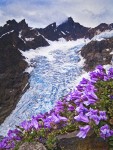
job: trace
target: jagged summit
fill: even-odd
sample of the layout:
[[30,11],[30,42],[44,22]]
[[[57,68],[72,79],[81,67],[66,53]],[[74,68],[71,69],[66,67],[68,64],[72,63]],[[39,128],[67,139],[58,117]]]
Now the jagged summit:
[[13,20],[9,20],[5,23],[7,23],[7,25],[17,25],[17,23],[15,19],[11,19]]
[[56,22],[55,22],[51,24],[46,27],[45,29],[55,29],[56,27]]
[[73,24],[74,22],[73,18],[72,17],[68,17],[60,24],[59,25],[67,23],[69,24]]
[[28,27],[28,24],[27,24],[25,19],[22,20],[18,23],[20,27],[24,28]]
[[74,21],[72,17],[68,17],[66,21],[64,23],[74,24]]
[[14,19],[6,21],[7,26],[8,25],[12,25],[23,24],[27,24],[25,19],[21,20],[22,21],[18,22]]
[[[23,39],[25,39],[27,37],[32,38],[37,36],[34,35],[41,35],[47,39],[52,41],[56,40],[60,40],[58,39],[63,38],[67,40],[75,40],[79,38],[84,38],[82,37],[90,38],[90,39],[95,35],[105,31],[106,30],[112,30],[113,28],[113,23],[111,24],[101,23],[101,24],[94,28],[90,28],[82,26],[80,23],[74,21],[72,17],[68,17],[66,21],[57,26],[56,23],[56,22],[51,23],[51,24],[44,28],[37,28],[33,29],[32,34],[30,30],[31,29],[26,22],[26,20],[24,19],[19,22],[18,23],[15,19],[11,20],[8,20],[6,24],[2,27],[0,27],[0,36],[1,36],[6,33],[11,31],[12,30],[13,30],[19,33],[21,30],[22,32],[21,34]],[[24,30],[26,31],[23,31]]]

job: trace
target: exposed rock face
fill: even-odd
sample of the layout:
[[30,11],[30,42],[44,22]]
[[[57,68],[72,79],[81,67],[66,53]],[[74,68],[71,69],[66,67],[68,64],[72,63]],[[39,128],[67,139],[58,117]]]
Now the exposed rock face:
[[110,64],[110,63],[112,59],[112,55],[110,54],[113,50],[113,38],[109,38],[111,39],[108,39],[100,41],[92,41],[88,44],[83,47],[81,51],[81,55],[86,59],[84,68],[85,68],[86,71],[90,71],[96,67],[97,65],[101,64],[103,65]]
[[108,145],[106,141],[100,138],[98,138],[93,135],[88,137],[84,139],[80,139],[76,137],[74,136],[76,136],[76,132],[71,132],[73,133],[66,134],[62,136],[62,135],[58,137],[59,141],[58,142],[58,146],[57,150],[109,150],[109,149]]
[[[23,73],[23,72],[27,66],[27,63],[26,63],[21,55],[21,53],[15,48],[10,45],[10,39],[9,41],[1,39],[0,42],[0,123],[2,123],[6,116],[8,116],[15,107],[17,102],[23,91],[25,86],[27,85],[29,75],[27,73]],[[5,42],[9,42],[9,44],[7,43]],[[2,45],[3,43],[3,47]]]
[[90,38],[90,39],[94,37],[96,35],[100,34],[100,33],[105,31],[108,30],[113,30],[113,23],[111,24],[101,23],[101,24],[94,28],[90,28],[86,34],[85,36],[86,38]]
[[19,148],[19,150],[47,150],[44,145],[38,142],[35,142],[31,143],[26,143],[22,144]]
[[90,38],[90,39],[94,37],[96,35],[100,34],[100,33],[105,31],[106,30],[113,30],[113,24],[108,25],[108,24],[103,23],[98,26],[94,28],[90,28],[86,27],[83,26],[78,23],[74,22],[72,18],[70,16],[66,21],[58,26],[57,26],[55,22],[49,25],[45,28],[42,28],[38,29],[39,33],[41,34],[48,39],[54,41],[54,40],[58,40],[59,38],[63,38],[67,40],[76,40],[80,38]]
[[37,30],[45,37],[50,40],[55,41],[53,40],[58,40],[59,38],[63,38],[67,40],[75,40],[79,38],[83,38],[89,29],[89,28],[83,26],[78,23],[75,23],[71,17],[69,17],[68,20],[63,23],[57,27],[56,24],[56,23],[51,24],[45,28],[43,30],[42,28]]

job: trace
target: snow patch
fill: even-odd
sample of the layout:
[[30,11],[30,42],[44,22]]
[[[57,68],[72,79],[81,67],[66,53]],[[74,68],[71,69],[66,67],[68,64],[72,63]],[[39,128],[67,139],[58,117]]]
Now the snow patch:
[[35,39],[33,38],[25,38],[26,41],[33,41]]
[[113,55],[113,51],[109,53],[111,54],[109,55]]
[[106,30],[106,31],[99,34],[100,35],[96,35],[91,39],[94,40],[99,41],[109,38],[113,37],[113,30],[109,31],[110,30]]
[[30,66],[31,67],[26,68],[24,72],[30,73],[29,74],[33,71],[34,67]]
[[15,30],[12,30],[4,34],[0,37],[1,38],[7,34],[9,34],[13,32]]
[[62,31],[60,32],[64,35],[65,35],[67,34]]
[[19,31],[19,36],[18,36],[26,45],[26,40],[25,42],[22,38],[22,33],[21,35],[22,31]]
[[110,49],[106,49],[106,51],[110,51]]

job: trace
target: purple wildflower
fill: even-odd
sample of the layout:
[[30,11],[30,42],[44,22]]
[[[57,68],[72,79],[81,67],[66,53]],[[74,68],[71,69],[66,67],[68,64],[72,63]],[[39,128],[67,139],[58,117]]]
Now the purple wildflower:
[[94,85],[91,84],[93,83],[90,83],[86,85],[85,91],[90,92],[91,91],[96,92],[97,90]]
[[81,102],[80,105],[78,107],[77,106],[75,110],[79,113],[83,112],[83,114],[84,114],[89,111],[88,110],[86,107],[85,108]]
[[104,69],[102,65],[97,65],[96,69],[97,69],[101,71],[105,70]]
[[0,142],[0,149],[2,149],[0,150],[5,149],[6,145],[7,145],[6,142],[5,138],[1,141]]
[[110,95],[110,100],[113,100],[113,95]]
[[85,104],[87,106],[91,105],[89,104],[93,104],[97,101],[96,100],[89,98],[85,100],[84,99],[83,104]]
[[99,110],[95,110],[91,108],[90,108],[89,112],[85,115],[87,116],[94,121],[96,125],[98,125],[100,121],[100,119],[97,113],[98,111]]
[[64,106],[68,105],[67,104],[66,102],[58,101],[57,101],[55,106],[54,109],[55,113],[58,113],[63,111],[64,110]]
[[91,91],[85,90],[85,93],[84,93],[87,98],[89,99],[93,99],[97,100],[98,98],[94,92],[95,91]]
[[58,122],[59,124],[61,120],[62,121],[66,122],[67,120],[67,118],[65,117],[63,117],[58,114],[52,113],[51,115],[47,117],[44,121],[44,124],[45,126],[50,128],[51,127],[51,123],[53,123],[53,122],[57,124]]
[[38,121],[39,120],[43,120],[44,118],[44,114],[39,113],[37,116],[33,116],[32,119],[34,119]]
[[78,121],[85,122],[83,123],[88,123],[89,121],[88,117],[85,115],[83,115],[82,111],[79,115],[74,117],[75,120]]
[[106,112],[104,111],[99,111],[99,116],[100,114],[99,119],[102,120],[107,120]]
[[93,71],[91,72],[90,73],[90,78],[92,83],[97,83],[95,82],[99,79],[98,78],[97,72]]
[[86,137],[89,130],[90,130],[90,126],[88,125],[87,125],[83,127],[79,127],[80,129],[79,133],[75,136],[78,136],[80,138],[85,138]]
[[108,77],[109,79],[113,79],[113,68],[110,68],[108,71]]
[[76,87],[78,91],[83,91],[84,90],[84,86],[80,85],[79,85]]
[[105,139],[108,137],[109,137],[113,135],[113,130],[110,130],[110,128],[107,124],[105,125],[100,128],[100,136]]
[[[87,106],[91,104],[94,104],[98,99],[98,98],[94,92],[95,91],[91,89],[90,90],[87,86],[86,89],[85,89],[82,97],[83,103]],[[90,85],[89,87],[91,87]]]
[[81,82],[80,80],[80,84],[86,84],[90,81],[88,79],[84,78],[83,78]]
[[82,94],[80,91],[76,90],[75,90],[69,94],[67,98],[70,102],[70,100],[75,100],[80,98]]
[[14,130],[9,130],[8,133],[8,137],[12,140],[21,140],[21,139],[20,135],[19,137],[20,131],[16,129]]
[[1,150],[4,149],[2,150],[7,149],[11,149],[15,147],[15,142],[8,137],[5,137],[0,143],[0,148]]
[[35,128],[37,130],[39,127],[38,123],[36,119],[32,119],[31,122],[31,126]]
[[29,131],[30,130],[32,126],[31,121],[25,121],[27,120],[23,121],[20,125],[20,128],[21,126],[24,130],[25,128],[25,131]]
[[71,105],[69,105],[68,108],[69,111],[74,111],[75,109],[75,107]]

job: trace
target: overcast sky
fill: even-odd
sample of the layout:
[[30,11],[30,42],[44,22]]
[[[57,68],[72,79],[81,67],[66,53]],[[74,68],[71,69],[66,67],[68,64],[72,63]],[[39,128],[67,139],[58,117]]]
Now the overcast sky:
[[44,27],[53,22],[57,22],[57,25],[67,19],[66,18],[71,16],[74,20],[75,22],[79,22],[81,24],[85,26],[92,27],[96,27],[94,26],[98,25],[103,22],[108,23],[113,23],[113,0],[0,0],[0,25],[4,25],[7,20],[15,19],[18,21],[19,21],[25,18],[27,23],[30,25],[28,26],[40,27]]

